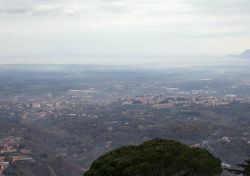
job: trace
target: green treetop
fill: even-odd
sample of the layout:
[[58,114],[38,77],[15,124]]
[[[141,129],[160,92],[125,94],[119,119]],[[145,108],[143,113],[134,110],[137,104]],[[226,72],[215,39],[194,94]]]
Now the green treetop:
[[171,140],[156,139],[149,141],[147,141],[140,145],[133,145],[125,147],[120,148],[112,151],[102,156],[95,161],[93,163],[89,170],[83,176],[173,176],[171,175],[180,176],[211,176],[220,175],[222,170],[221,165],[221,161],[208,152],[207,150],[199,148],[192,148],[178,142]]

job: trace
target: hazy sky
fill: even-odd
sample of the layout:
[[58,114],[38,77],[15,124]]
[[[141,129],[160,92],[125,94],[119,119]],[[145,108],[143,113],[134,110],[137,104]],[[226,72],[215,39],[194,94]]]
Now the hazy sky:
[[56,58],[59,63],[61,58],[68,59],[76,57],[82,62],[91,57],[96,58],[103,56],[109,57],[115,60],[127,57],[145,57],[164,56],[207,55],[222,55],[238,53],[250,47],[250,0],[0,0],[0,63],[42,62],[50,62],[52,58]]

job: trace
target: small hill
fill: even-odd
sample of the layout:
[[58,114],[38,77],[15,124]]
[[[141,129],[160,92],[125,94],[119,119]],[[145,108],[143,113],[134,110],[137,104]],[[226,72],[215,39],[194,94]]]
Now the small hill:
[[240,57],[245,58],[249,58],[250,60],[250,49],[248,49],[246,50],[240,54]]
[[193,176],[191,175],[200,176],[211,176],[220,175],[222,170],[221,165],[221,161],[208,152],[207,150],[199,148],[192,148],[178,142],[171,140],[156,139],[149,141],[147,141],[140,145],[133,145],[125,147],[120,148],[112,151],[102,156],[95,161],[90,168],[83,176],[149,176]]

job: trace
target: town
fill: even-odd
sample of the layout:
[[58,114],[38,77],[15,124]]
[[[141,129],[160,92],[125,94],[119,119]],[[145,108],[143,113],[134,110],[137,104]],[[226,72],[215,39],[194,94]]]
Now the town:
[[[62,175],[66,174],[79,176],[87,170],[93,161],[103,154],[119,147],[134,144],[138,144],[144,141],[156,138],[173,139],[193,147],[200,147],[205,148],[221,159],[224,165],[228,167],[244,161],[248,155],[250,143],[250,110],[250,86],[247,75],[235,74],[235,68],[221,72],[221,68],[211,68],[212,72],[201,72],[197,69],[188,70],[170,69],[165,72],[156,72],[150,69],[132,70],[127,68],[121,69],[117,74],[117,69],[107,71],[102,67],[76,67],[73,72],[66,66],[61,72],[61,67],[50,66],[44,67],[26,66],[24,72],[21,67],[14,69],[11,73],[3,71],[0,77],[0,124],[1,174],[5,176],[34,173],[38,175],[48,175],[52,173]],[[36,72],[32,71],[33,67],[37,68]],[[62,166],[68,170],[61,170]],[[247,73],[249,69],[243,70]],[[198,73],[193,76],[193,72]]]
[[[198,147],[205,147],[212,151],[216,151],[215,146],[219,143],[224,143],[229,145],[240,140],[240,144],[250,145],[250,134],[245,130],[239,138],[237,134],[223,133],[219,134],[215,139],[205,139],[208,134],[213,133],[216,137],[217,129],[198,129],[204,125],[204,121],[210,121],[208,114],[214,109],[233,106],[239,104],[250,106],[250,97],[238,97],[234,95],[229,95],[217,97],[213,96],[194,95],[190,96],[166,96],[161,95],[155,96],[150,95],[121,97],[111,101],[107,101],[103,104],[99,102],[86,101],[86,95],[90,98],[93,92],[91,94],[81,91],[70,91],[67,97],[40,98],[24,100],[21,101],[16,98],[15,100],[5,101],[0,103],[0,111],[9,119],[17,119],[19,123],[35,125],[37,123],[44,124],[54,121],[55,123],[80,121],[85,122],[92,121],[90,128],[95,128],[98,134],[98,130],[108,130],[102,134],[104,139],[101,139],[103,147],[99,149],[101,153],[125,144],[123,140],[121,141],[112,136],[118,132],[126,130],[140,134],[156,128],[162,128],[164,123],[172,123],[173,127],[169,126],[168,129],[175,128],[183,128],[181,133],[181,129],[173,135],[169,135],[169,137],[179,138],[183,132],[192,136],[196,133],[196,138],[192,139],[186,138],[185,142],[191,146]],[[23,137],[9,136],[3,134],[0,140],[1,158],[1,174],[10,165],[23,161],[36,162],[32,155],[32,150],[25,148],[26,144]],[[65,156],[76,158],[76,161],[86,165],[80,170],[86,170],[88,165],[88,158],[87,153],[91,151],[90,144],[82,148],[82,154],[77,154],[69,150],[77,151],[79,146],[70,146],[63,152]],[[159,132],[152,132],[151,137],[142,135],[143,140],[159,135]],[[13,134],[26,134],[18,132]],[[182,117],[182,122],[177,121]],[[151,121],[156,118],[158,121]],[[170,124],[165,124],[165,128]],[[189,127],[188,133],[185,132]],[[178,127],[178,123],[182,125]],[[67,129],[69,126],[65,126]]]
[[9,137],[1,138],[0,141],[0,175],[2,175],[5,168],[6,169],[10,163],[11,164],[12,164],[18,161],[32,161],[32,157],[30,156],[31,152],[30,150],[26,149],[22,143],[22,139],[21,137],[7,136]]

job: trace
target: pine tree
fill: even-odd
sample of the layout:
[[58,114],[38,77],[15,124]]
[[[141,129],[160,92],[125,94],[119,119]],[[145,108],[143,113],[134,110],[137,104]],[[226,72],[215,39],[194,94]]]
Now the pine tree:
[[226,169],[232,173],[239,175],[248,176],[250,176],[250,159],[246,160],[245,159],[245,163],[236,165],[240,167],[240,169]]

